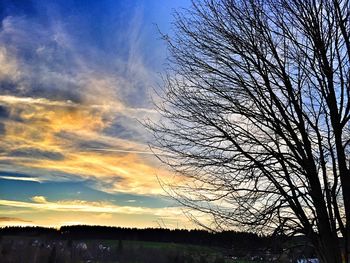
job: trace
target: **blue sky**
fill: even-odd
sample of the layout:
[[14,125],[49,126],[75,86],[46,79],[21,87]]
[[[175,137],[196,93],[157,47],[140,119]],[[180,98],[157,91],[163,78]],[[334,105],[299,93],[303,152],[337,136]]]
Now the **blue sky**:
[[150,99],[154,88],[161,84],[160,75],[163,71],[166,55],[166,48],[160,37],[157,27],[164,33],[170,33],[173,9],[190,7],[190,0],[161,1],[154,0],[119,1],[115,0],[69,0],[53,1],[5,0],[0,3],[0,213],[0,225],[33,225],[56,226],[68,224],[94,224],[144,227],[159,226],[160,222],[168,227],[189,227],[190,223],[182,214],[182,208],[165,198],[157,179],[173,178],[172,174],[153,157],[147,145],[150,137],[139,122],[147,118],[158,119]]

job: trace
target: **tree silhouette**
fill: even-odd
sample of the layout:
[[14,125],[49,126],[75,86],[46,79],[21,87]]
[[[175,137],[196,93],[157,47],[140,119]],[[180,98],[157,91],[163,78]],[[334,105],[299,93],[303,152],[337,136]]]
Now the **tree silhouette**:
[[[191,9],[175,15],[174,32],[172,37],[164,35],[170,54],[168,71],[164,79],[164,90],[160,94],[162,100],[156,105],[162,117],[159,122],[147,124],[155,136],[153,148],[159,159],[171,167],[183,179],[162,183],[168,193],[186,206],[210,215],[217,228],[228,228],[235,226],[252,231],[293,235],[301,233],[309,237],[315,247],[321,262],[341,263],[342,248],[346,261],[350,263],[350,166],[349,151],[350,89],[349,85],[350,39],[349,0],[216,0],[194,1]],[[344,237],[345,245],[341,248],[338,236]]]

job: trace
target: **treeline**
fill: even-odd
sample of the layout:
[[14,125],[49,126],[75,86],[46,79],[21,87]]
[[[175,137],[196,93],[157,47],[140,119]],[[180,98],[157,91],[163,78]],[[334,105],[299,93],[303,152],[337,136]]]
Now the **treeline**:
[[167,242],[208,246],[212,246],[226,248],[246,248],[248,247],[257,249],[271,246],[272,237],[260,236],[252,233],[229,231],[218,232],[214,233],[203,230],[193,230],[177,229],[175,230],[159,228],[148,228],[144,229],[116,227],[77,225],[79,226],[63,226],[59,229],[38,227],[8,227],[0,228],[0,236],[9,235],[40,236],[44,236],[48,238],[71,240],[105,239],[118,240],[132,240],[154,242]]

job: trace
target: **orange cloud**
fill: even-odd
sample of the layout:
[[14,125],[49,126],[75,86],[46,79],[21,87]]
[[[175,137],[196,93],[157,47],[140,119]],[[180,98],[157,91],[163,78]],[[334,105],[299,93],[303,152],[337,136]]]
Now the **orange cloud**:
[[0,222],[23,222],[28,223],[32,221],[21,219],[22,218],[12,217],[0,217]]
[[0,226],[10,226],[8,225],[15,226],[32,226],[34,225],[33,221],[20,218],[16,217],[0,217]]
[[[156,227],[181,228],[195,228],[194,222],[189,222],[188,218],[184,215],[184,211],[179,207],[150,208],[137,206],[120,206],[108,202],[76,200],[50,201],[42,196],[34,196],[31,198],[32,202],[28,202],[9,200],[0,200],[0,205],[4,207],[8,207],[12,209],[26,209],[26,217],[36,222],[36,225],[50,226],[54,226],[58,227],[63,225],[84,224],[116,225],[130,227],[148,227],[152,226]],[[4,221],[4,225],[23,225],[30,224],[29,219],[28,222],[17,222]],[[194,216],[203,220],[209,223],[209,217],[195,212]]]
[[[64,173],[86,179],[92,179],[96,181],[96,186],[101,190],[111,192],[125,192],[141,194],[159,194],[163,193],[156,176],[163,177],[171,175],[168,171],[160,168],[155,158],[150,156],[145,158],[144,154],[151,154],[146,145],[128,140],[102,134],[102,130],[110,125],[112,112],[103,107],[81,105],[70,102],[60,101],[54,101],[42,98],[23,98],[12,96],[0,96],[0,104],[9,107],[10,116],[9,120],[5,122],[6,132],[0,143],[5,152],[0,158],[29,169],[41,169],[42,171]],[[110,146],[108,149],[98,148],[80,148],[76,140],[91,141],[97,141]],[[66,138],[59,135],[62,133],[71,134],[73,138]]]
[[69,212],[82,212],[104,214],[137,214],[144,215],[149,214],[158,216],[162,216],[172,218],[176,218],[182,215],[182,211],[177,207],[153,208],[140,207],[132,206],[120,206],[107,202],[94,201],[74,200],[70,200],[58,201],[54,202],[46,200],[46,198],[42,196],[35,196],[31,198],[33,202],[29,202],[9,200],[0,200],[0,205],[4,206],[22,208],[28,208],[38,210],[64,211]]
[[49,160],[38,160],[37,162],[27,164],[27,166],[34,168],[41,168],[49,170],[54,170],[76,175],[88,179],[96,179],[97,182],[100,182],[99,186],[100,190],[111,192],[124,192],[140,194],[161,194],[163,191],[159,184],[156,176],[161,177],[170,176],[170,172],[164,169],[154,167],[151,163],[147,163],[143,158],[136,154],[129,153],[120,155],[120,154],[100,152],[77,152],[73,153],[67,154],[66,159],[61,161]]

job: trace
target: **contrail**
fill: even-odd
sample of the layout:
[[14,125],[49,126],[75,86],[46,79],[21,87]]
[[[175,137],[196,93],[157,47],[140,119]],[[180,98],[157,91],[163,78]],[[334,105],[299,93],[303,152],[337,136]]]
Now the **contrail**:
[[154,155],[154,153],[150,151],[145,151],[129,150],[112,149],[95,148],[87,148],[87,150],[97,151],[114,152],[119,152],[130,153],[145,154],[150,155]]
[[0,179],[12,180],[23,181],[40,182],[38,183],[42,182],[39,178],[31,177],[24,177],[8,176],[0,176]]

